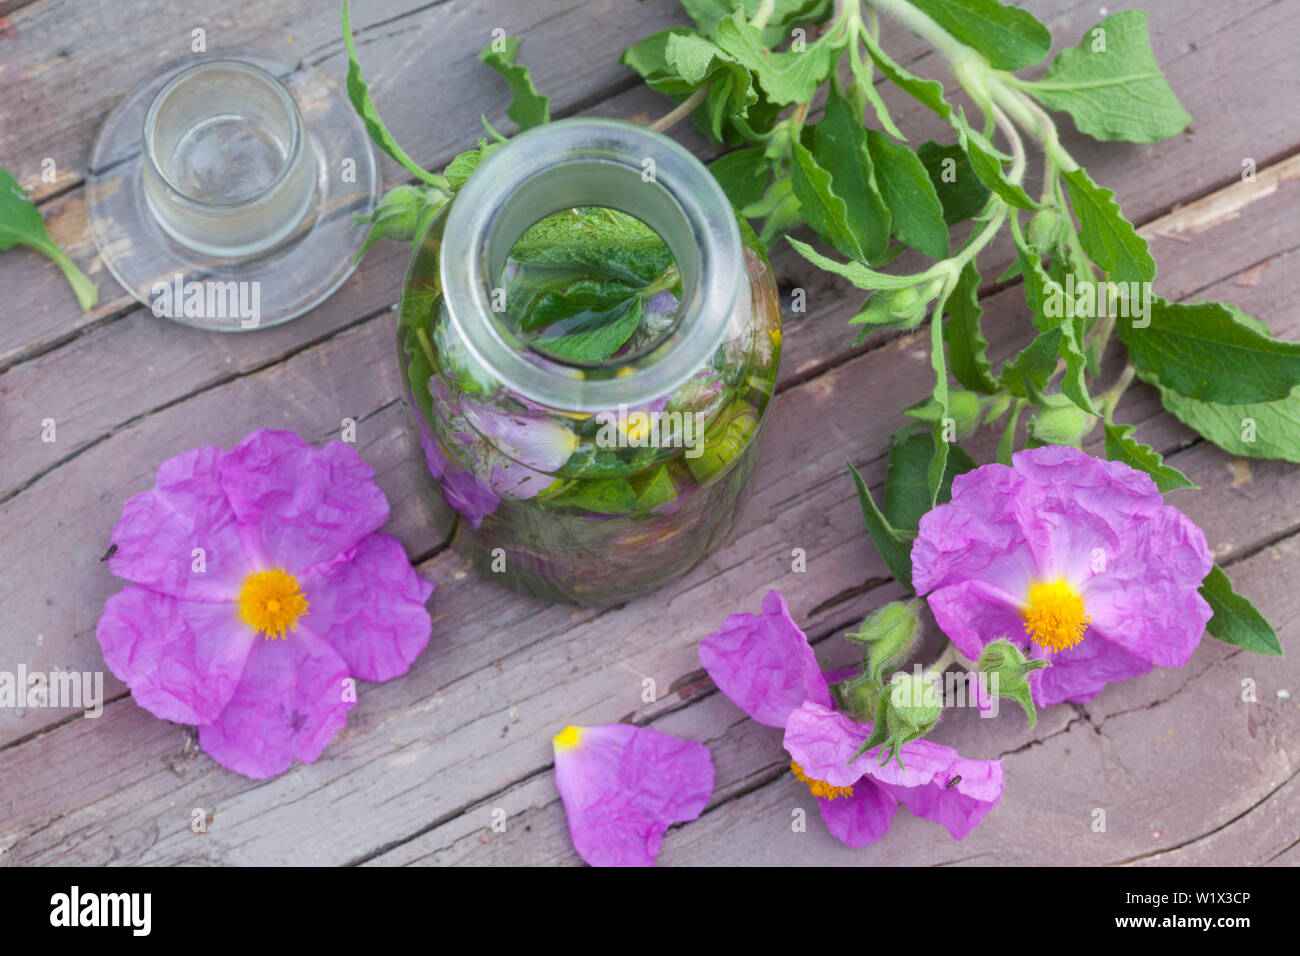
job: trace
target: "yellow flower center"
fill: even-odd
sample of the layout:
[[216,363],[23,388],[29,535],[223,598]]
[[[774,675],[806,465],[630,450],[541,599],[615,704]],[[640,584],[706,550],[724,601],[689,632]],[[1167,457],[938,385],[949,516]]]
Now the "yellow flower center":
[[553,745],[556,750],[570,750],[576,748],[580,744],[583,728],[571,725],[565,728],[553,738]]
[[1025,630],[1032,640],[1040,646],[1058,651],[1067,649],[1079,643],[1090,621],[1081,596],[1062,578],[1055,581],[1034,584],[1030,589],[1027,608],[1022,612]]
[[853,786],[835,787],[821,781],[810,778],[806,775],[801,767],[796,762],[792,761],[791,766],[791,771],[796,778],[808,786],[813,796],[832,800],[842,797],[847,797],[853,794]]
[[243,621],[269,639],[275,638],[286,639],[285,631],[295,631],[299,617],[306,613],[309,606],[295,577],[279,567],[251,573],[246,579],[239,594],[239,609]]

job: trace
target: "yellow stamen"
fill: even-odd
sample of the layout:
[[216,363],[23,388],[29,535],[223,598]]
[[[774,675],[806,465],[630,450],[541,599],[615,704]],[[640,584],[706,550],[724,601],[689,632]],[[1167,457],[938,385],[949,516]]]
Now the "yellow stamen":
[[576,748],[580,744],[583,728],[571,725],[565,728],[553,738],[553,745],[556,750],[568,750]]
[[295,631],[299,617],[306,613],[309,606],[295,577],[279,567],[251,573],[246,579],[239,594],[239,609],[243,621],[269,639],[287,639],[285,631]]
[[839,787],[832,786],[824,782],[810,778],[806,775],[801,767],[796,762],[792,761],[791,766],[791,771],[796,778],[808,786],[813,796],[833,800],[838,798],[851,796],[853,792],[853,786]]
[[1055,581],[1038,583],[1031,587],[1028,598],[1028,606],[1022,612],[1026,632],[1037,645],[1057,651],[1068,649],[1081,641],[1090,621],[1081,596],[1062,578]]

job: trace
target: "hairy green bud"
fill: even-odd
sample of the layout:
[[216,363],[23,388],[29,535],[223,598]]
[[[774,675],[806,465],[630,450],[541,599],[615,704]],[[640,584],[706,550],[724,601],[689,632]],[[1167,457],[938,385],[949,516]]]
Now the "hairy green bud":
[[1063,394],[1045,396],[1045,404],[1037,408],[1028,428],[1031,437],[1044,444],[1064,445],[1078,448],[1097,423],[1097,417],[1080,409],[1075,403]]

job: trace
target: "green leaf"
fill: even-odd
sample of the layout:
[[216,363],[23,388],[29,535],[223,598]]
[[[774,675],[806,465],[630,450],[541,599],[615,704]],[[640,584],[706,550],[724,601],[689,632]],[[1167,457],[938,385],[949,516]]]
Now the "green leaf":
[[1031,311],[1031,320],[1035,328],[1041,332],[1061,326],[1062,318],[1049,316],[1046,306],[1047,284],[1052,280],[1042,265],[1041,258],[1037,252],[1017,241],[1017,253],[1025,291],[1026,302]]
[[519,39],[507,36],[504,40],[504,50],[494,49],[498,41],[493,40],[480,52],[479,59],[497,71],[506,81],[514,98],[506,114],[522,131],[549,122],[549,98],[539,93],[534,86],[528,68],[515,63]]
[[1210,605],[1214,613],[1207,627],[1209,633],[1219,639],[1254,653],[1282,657],[1283,651],[1275,631],[1250,601],[1236,592],[1224,570],[1216,564],[1201,586],[1200,592]]
[[[899,432],[892,436],[886,482],[884,516],[894,529],[916,531],[921,517],[931,509],[928,475],[928,466],[933,454],[933,446],[929,435],[924,431],[911,430],[910,433]],[[953,444],[950,449],[936,503],[943,503],[950,499],[952,481],[955,476],[975,468],[975,462],[960,446]]]
[[814,154],[819,164],[831,175],[833,191],[844,199],[848,231],[853,237],[862,257],[873,262],[885,254],[889,244],[891,214],[877,186],[872,159],[867,144],[867,134],[855,109],[833,84],[827,98],[824,118],[814,128]]
[[63,272],[83,310],[90,310],[98,302],[98,286],[49,237],[42,216],[15,178],[6,170],[0,167],[0,250],[8,249],[18,244],[26,245],[43,253],[55,262]]
[[1119,331],[1141,378],[1196,401],[1235,405],[1270,402],[1285,399],[1300,382],[1300,343],[1286,342],[1265,335],[1238,320],[1226,306],[1218,302],[1174,303],[1157,297],[1152,301],[1148,326],[1140,328],[1130,323],[1119,323]]
[[898,64],[887,55],[867,30],[863,29],[859,36],[872,59],[890,81],[945,119],[950,119],[953,113],[951,105],[945,99],[943,85],[936,81],[921,78],[911,73]]
[[643,486],[637,496],[637,506],[639,510],[648,511],[675,498],[677,493],[667,466],[661,466]]
[[1185,397],[1171,390],[1161,388],[1162,404],[1169,412],[1210,441],[1229,452],[1248,457],[1281,459],[1300,464],[1300,387],[1293,391],[1287,398],[1273,402],[1249,404],[1223,404],[1203,402]]
[[[678,91],[687,92],[708,83],[710,88],[706,106],[710,121],[710,128],[715,138],[722,140],[724,122],[730,118],[747,116],[749,107],[760,100],[751,72],[745,65],[712,42],[695,34],[669,31],[664,51],[667,64],[686,85]],[[667,92],[673,92],[668,86],[660,86]]]
[[1060,328],[1054,328],[1041,333],[1013,359],[1004,364],[1000,377],[1003,387],[1018,397],[1027,397],[1026,381],[1037,391],[1045,387],[1048,380],[1055,370],[1059,353],[1061,334]]
[[996,450],[996,461],[1008,467],[1012,465],[1017,428],[1020,415],[1025,405],[1026,399],[1020,398],[1012,405],[1011,411]]
[[856,236],[849,226],[847,205],[833,188],[831,175],[819,165],[811,151],[796,141],[792,146],[791,174],[794,193],[800,204],[800,212],[806,223],[843,254],[854,260],[865,258]]
[[608,478],[594,481],[579,481],[563,489],[556,495],[539,499],[549,507],[567,507],[590,513],[608,515],[623,514],[637,510],[638,503],[637,495],[629,482],[622,478]]
[[762,147],[736,150],[726,154],[711,163],[709,169],[722,187],[733,206],[740,210],[762,199],[767,185],[769,166]]
[[846,462],[858,491],[862,512],[870,535],[886,566],[897,581],[910,592],[912,588],[910,551],[914,533],[896,530],[881,513],[859,473],[851,462]]
[[932,392],[933,400],[943,412],[933,426],[933,454],[929,464],[927,475],[931,507],[936,503],[947,466],[950,448],[946,433],[949,404],[948,375],[945,358],[941,310],[947,303],[941,303],[941,307],[935,309],[931,319],[931,364],[935,374],[935,384]]
[[577,362],[599,362],[610,358],[628,341],[636,330],[641,320],[643,300],[638,296],[625,314],[614,321],[603,315],[593,322],[589,330],[567,335],[538,339],[535,344],[550,353]]
[[401,149],[384,125],[371,99],[358,61],[350,24],[348,4],[345,0],[342,11],[342,34],[349,59],[346,86],[349,98],[355,110],[360,117],[372,141],[397,162],[426,183],[437,186],[446,186],[446,180],[427,171]]
[[891,215],[891,232],[902,242],[935,259],[947,258],[949,251],[949,235],[942,205],[925,166],[914,152],[905,145],[893,143],[887,135],[872,129],[866,129],[866,139],[880,193]]
[[999,383],[992,373],[987,353],[988,344],[981,331],[982,309],[978,303],[979,271],[972,260],[963,269],[945,308],[949,319],[944,330],[953,377],[968,390],[990,394],[1000,390]]
[[760,31],[749,24],[744,11],[738,8],[733,15],[720,21],[717,27],[716,42],[719,47],[751,71],[771,102],[780,106],[809,101],[831,74],[837,49],[831,45],[832,35],[828,35],[807,46],[800,52],[772,52],[766,48]]
[[[772,14],[762,32],[762,41],[765,46],[774,47],[780,44],[795,26],[825,21],[832,10],[832,0],[778,0],[774,5]],[[720,21],[731,16],[738,6],[743,7],[744,16],[751,20],[764,0],[682,0],[682,6],[703,32],[715,37]]]
[[945,223],[950,226],[974,217],[985,207],[991,190],[982,183],[976,174],[965,151],[958,144],[942,145],[928,140],[917,147],[917,155],[925,167],[942,205]]
[[484,159],[503,144],[496,142],[489,143],[486,139],[480,139],[477,148],[461,153],[450,162],[444,170],[444,174],[452,190],[459,190]]
[[967,154],[976,177],[987,187],[1011,205],[1025,209],[1038,209],[1041,205],[1030,197],[1020,185],[1011,181],[1006,175],[1001,154],[983,134],[971,127],[965,117],[964,112],[960,107],[948,117],[958,133],[960,146]]
[[866,290],[893,290],[911,287],[915,282],[915,276],[898,276],[879,272],[857,261],[841,263],[823,256],[806,243],[789,236],[787,241],[808,260],[823,270],[833,272],[845,278],[858,288]]
[[1047,106],[1070,114],[1079,130],[1099,140],[1120,140],[1143,143],[1166,139],[1184,130],[1191,120],[1166,81],[1149,45],[1146,12],[1140,10],[1125,10],[1109,16],[1088,32],[1078,46],[1063,50],[1052,63],[1041,81],[1024,84],[1024,88]]
[[1106,423],[1105,428],[1105,445],[1107,458],[1124,463],[1151,476],[1162,493],[1185,488],[1195,489],[1199,487],[1191,481],[1179,470],[1163,463],[1163,457],[1149,446],[1141,443],[1131,435],[1135,430],[1134,425]]
[[956,39],[983,54],[995,69],[1014,71],[1039,63],[1046,57],[1051,47],[1051,34],[1047,27],[1027,11],[992,0],[908,0],[912,5],[920,9]]
[[876,87],[871,67],[862,58],[855,44],[850,46],[849,62],[854,82],[850,90],[850,95],[858,106],[857,114],[860,114],[866,103],[870,103],[882,128],[894,138],[900,140],[906,140],[906,136],[898,128],[888,108]]
[[647,37],[625,50],[620,59],[620,63],[636,71],[655,90],[677,96],[684,96],[693,91],[694,85],[685,81],[669,63],[667,57],[667,44],[672,36],[694,36],[694,32],[685,27],[674,27]]
[[1063,174],[1074,212],[1080,224],[1079,238],[1089,257],[1106,272],[1108,279],[1118,282],[1151,282],[1156,270],[1146,242],[1123,216],[1112,191],[1098,186],[1082,168]]

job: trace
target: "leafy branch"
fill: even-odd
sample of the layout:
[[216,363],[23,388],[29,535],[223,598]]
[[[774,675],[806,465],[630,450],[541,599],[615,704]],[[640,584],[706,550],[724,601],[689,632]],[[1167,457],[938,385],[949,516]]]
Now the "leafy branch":
[[[677,27],[646,38],[626,51],[621,61],[680,104],[653,127],[662,130],[689,116],[703,135],[734,148],[710,167],[728,195],[770,245],[785,237],[803,257],[869,294],[849,323],[860,327],[856,345],[875,328],[913,329],[929,316],[933,386],[929,400],[907,413],[930,424],[934,435],[927,461],[911,455],[911,474],[891,466],[885,496],[901,481],[916,489],[920,475],[929,505],[943,500],[955,440],[974,428],[1004,422],[997,458],[1007,463],[1021,441],[1018,425],[1026,412],[1025,446],[1055,443],[1080,446],[1101,424],[1107,455],[1149,473],[1163,492],[1196,486],[1113,418],[1120,398],[1135,378],[1159,387],[1166,408],[1210,440],[1237,454],[1300,459],[1300,344],[1277,341],[1264,324],[1222,303],[1175,303],[1150,295],[1156,267],[1146,242],[1124,216],[1112,191],[1095,182],[1064,145],[1050,111],[1068,112],[1078,130],[1097,139],[1151,143],[1180,133],[1190,121],[1151,53],[1144,11],[1112,13],[1057,55],[1037,81],[1015,75],[1044,61],[1052,48],[1051,31],[1028,11],[991,0],[852,0],[817,5],[783,0],[719,11],[719,4],[682,0],[697,29]],[[995,372],[980,325],[978,257],[1005,226],[1018,257],[1001,279],[1022,278],[1035,338]],[[877,13],[893,17],[940,52],[975,109],[971,115],[949,101],[944,84],[912,74],[881,46]],[[1259,614],[1234,613],[1241,599],[1217,568],[1202,590],[1216,610],[1209,632],[1233,643],[1279,653],[1275,634]],[[876,88],[876,72],[951,125],[955,143],[910,145]],[[910,546],[909,528],[891,523],[855,475],[871,535],[897,575]],[[1099,388],[1101,359],[1116,336],[1130,352],[1120,376]],[[935,261],[914,274],[895,274],[885,267],[908,247]],[[1035,199],[1023,188],[1032,145],[1041,156],[1043,189]],[[949,249],[949,229],[973,219],[971,236],[956,252]],[[807,225],[838,258],[786,234]],[[811,105],[824,96],[824,114],[813,124]],[[787,25],[784,35],[762,29],[772,21]]]

